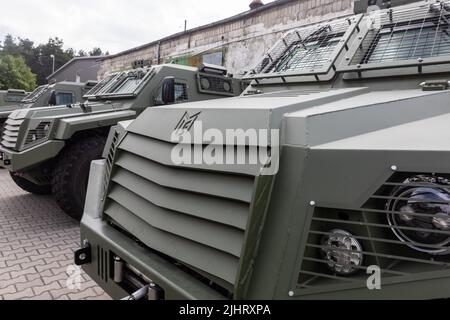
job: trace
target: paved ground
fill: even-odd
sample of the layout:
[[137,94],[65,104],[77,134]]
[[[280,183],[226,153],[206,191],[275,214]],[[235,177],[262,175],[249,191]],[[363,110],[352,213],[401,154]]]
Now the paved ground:
[[[0,169],[0,300],[29,299],[45,300],[50,299],[66,300],[97,299],[103,300],[110,299],[87,275],[81,272],[81,277],[77,277],[77,270],[73,268],[73,251],[79,247],[79,230],[78,223],[68,217],[59,209],[51,198],[32,195],[23,191],[12,182],[7,171]],[[70,289],[70,285],[77,284],[77,279],[81,289],[74,288]]]

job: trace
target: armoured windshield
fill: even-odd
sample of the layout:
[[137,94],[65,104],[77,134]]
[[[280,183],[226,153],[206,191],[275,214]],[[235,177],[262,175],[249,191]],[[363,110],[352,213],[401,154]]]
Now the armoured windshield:
[[84,96],[90,100],[104,99],[111,98],[122,98],[120,97],[132,98],[138,95],[150,78],[152,73],[152,69],[138,69],[134,70],[111,74],[110,74]]
[[349,38],[353,33],[356,26],[360,20],[361,16],[334,20],[293,30],[284,35],[282,39],[269,51],[258,65],[251,73],[249,78],[263,78],[276,77],[325,75],[329,73],[345,46]]
[[361,41],[353,46],[358,49],[350,62],[349,67],[354,66],[362,70],[375,67],[383,68],[407,66],[406,65],[432,63],[441,60],[448,60],[450,53],[450,2],[440,2],[429,5],[398,10],[382,11],[372,14],[367,23],[369,26]]
[[330,55],[339,43],[343,34],[327,34],[326,29],[319,30],[316,36],[312,36],[308,39],[301,42],[300,41],[292,45],[279,60],[274,63],[272,68],[268,72],[304,71],[317,68],[322,68],[329,60]]
[[50,87],[50,85],[44,85],[37,87],[35,90],[22,100],[22,102],[26,104],[30,104],[35,102],[42,96],[47,92],[49,91]]

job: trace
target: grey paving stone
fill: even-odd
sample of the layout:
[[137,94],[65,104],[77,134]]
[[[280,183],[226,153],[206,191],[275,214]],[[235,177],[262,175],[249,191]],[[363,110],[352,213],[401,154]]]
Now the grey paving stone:
[[0,300],[14,300],[18,299],[27,300],[75,300],[84,299],[107,300],[112,299],[83,272],[81,272],[81,289],[68,289],[66,283],[68,278],[67,267],[73,264],[73,252],[79,247],[79,227],[78,223],[63,213],[50,196],[37,196],[26,193],[16,186],[6,170],[0,169]]

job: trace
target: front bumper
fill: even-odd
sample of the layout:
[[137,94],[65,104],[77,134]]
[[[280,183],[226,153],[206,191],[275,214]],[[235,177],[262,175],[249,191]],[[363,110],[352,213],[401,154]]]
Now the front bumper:
[[28,149],[21,151],[16,151],[0,146],[0,166],[12,172],[23,171],[32,168],[41,163],[58,155],[58,154],[63,148],[65,144],[64,141],[54,140],[49,140],[40,144]]
[[118,256],[124,261],[138,270],[145,276],[151,280],[164,290],[165,299],[169,299],[182,300],[186,299],[193,300],[216,300],[225,299],[222,295],[202,283],[173,264],[143,247],[139,245],[134,241],[98,218],[93,218],[85,213],[81,225],[81,236],[82,242],[86,242],[90,244],[91,252],[91,261],[83,266],[84,271],[106,291],[109,295],[115,299],[120,299],[130,294],[118,284],[113,281],[113,262],[114,256]]

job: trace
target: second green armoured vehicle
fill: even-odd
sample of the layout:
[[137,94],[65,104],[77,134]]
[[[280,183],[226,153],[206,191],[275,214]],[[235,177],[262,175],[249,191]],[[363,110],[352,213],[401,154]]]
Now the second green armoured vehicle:
[[[15,103],[0,108],[0,122],[3,123],[13,111],[19,109],[36,108],[48,106],[56,106],[72,104],[74,103],[83,101],[83,96],[97,84],[96,80],[83,83],[63,81],[52,84],[48,84],[37,87],[33,92],[24,96],[20,95],[15,95]],[[20,101],[18,97],[22,97]]]
[[91,81],[86,83],[66,82],[61,82],[50,85],[43,85],[36,88],[32,93],[24,95],[25,91],[9,90],[7,95],[3,98],[9,99],[11,103],[0,107],[0,123],[3,124],[11,113],[16,109],[37,108],[47,106],[58,106],[62,105],[64,106],[78,102],[82,102],[84,94],[86,93],[95,86],[97,82]]
[[85,212],[81,226],[82,247],[75,255],[75,261],[114,298],[183,299],[426,299],[450,297],[450,75],[449,2],[427,1],[361,16],[354,16],[303,27],[288,33],[268,54],[249,77],[254,82],[240,97],[206,103],[202,102],[146,110],[133,122],[122,123],[113,131],[105,153],[106,160],[93,162]]
[[17,185],[29,192],[39,194],[52,193],[61,208],[72,217],[80,219],[83,209],[90,162],[101,155],[110,127],[120,121],[134,119],[145,107],[227,97],[238,95],[241,91],[240,81],[228,75],[226,70],[220,67],[205,64],[198,68],[187,67],[178,65],[162,65],[114,73],[109,75],[84,96],[87,102],[79,104],[69,104],[65,107],[49,107],[17,110],[9,116],[3,134],[0,149],[0,161],[2,166],[8,169]]
[[20,104],[23,99],[27,96],[27,93],[23,90],[10,89],[6,91],[0,91],[0,107],[1,107]]

